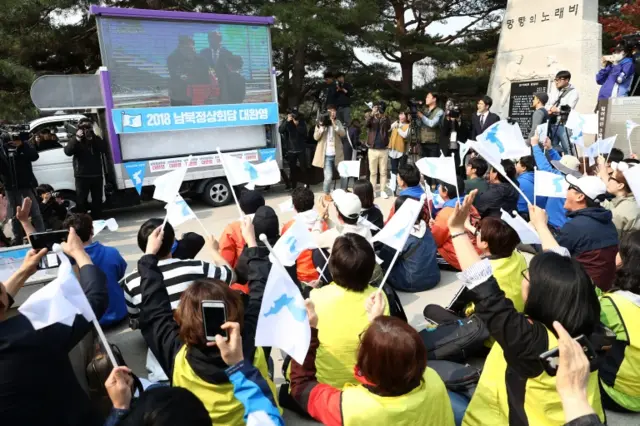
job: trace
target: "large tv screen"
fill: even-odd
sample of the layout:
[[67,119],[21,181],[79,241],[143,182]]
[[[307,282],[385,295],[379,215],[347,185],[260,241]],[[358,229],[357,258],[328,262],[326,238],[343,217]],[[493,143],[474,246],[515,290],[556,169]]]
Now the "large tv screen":
[[99,17],[102,61],[110,71],[115,108],[123,108],[228,104],[273,102],[269,30],[267,26],[185,21],[170,21],[143,19]]

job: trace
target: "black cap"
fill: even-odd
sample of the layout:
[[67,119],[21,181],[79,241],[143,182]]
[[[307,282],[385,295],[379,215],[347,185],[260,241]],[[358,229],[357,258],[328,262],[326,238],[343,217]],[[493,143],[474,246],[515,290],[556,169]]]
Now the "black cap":
[[266,206],[262,206],[257,210],[253,219],[253,222],[256,238],[259,238],[261,234],[265,234],[268,240],[271,241],[279,237],[279,222],[278,217],[273,208]]

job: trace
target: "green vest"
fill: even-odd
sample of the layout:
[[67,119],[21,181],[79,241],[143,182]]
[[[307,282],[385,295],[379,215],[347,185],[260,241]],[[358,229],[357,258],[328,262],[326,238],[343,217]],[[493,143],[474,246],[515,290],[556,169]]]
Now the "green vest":
[[[423,125],[419,128],[421,129],[420,134],[422,143],[426,143],[433,144],[439,143],[440,133],[440,123],[435,127],[427,127]],[[437,114],[441,113],[443,110],[437,107],[427,114],[427,118],[431,120],[435,118]]]

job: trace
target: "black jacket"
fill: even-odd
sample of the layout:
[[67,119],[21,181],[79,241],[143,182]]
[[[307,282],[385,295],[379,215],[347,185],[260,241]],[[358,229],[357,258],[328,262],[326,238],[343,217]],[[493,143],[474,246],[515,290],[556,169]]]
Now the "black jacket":
[[283,145],[286,152],[304,152],[306,149],[305,141],[307,136],[307,127],[305,122],[301,117],[297,126],[291,121],[284,120],[279,127],[279,132],[283,137]]
[[41,202],[39,205],[40,212],[47,230],[58,230],[62,229],[64,221],[67,215],[67,210],[65,206],[60,204],[52,197],[45,203]]
[[490,184],[485,192],[477,196],[474,205],[478,211],[482,218],[489,216],[498,217],[502,216],[500,210],[503,209],[508,212],[511,212],[517,209],[517,203],[519,198],[519,194],[515,188],[509,183],[500,183],[496,184]]
[[[142,302],[140,306],[140,329],[147,344],[169,378],[172,378],[175,357],[183,345],[179,337],[179,326],[174,320],[170,302],[163,280],[163,276],[158,266],[158,257],[151,255],[145,255],[138,261],[138,271],[141,277],[141,288]],[[244,322],[242,334],[243,351],[246,361],[253,362],[255,352],[255,334],[266,282],[271,265],[265,252],[254,247],[247,249],[249,271],[248,283],[250,294],[244,309]],[[217,348],[190,346],[187,355],[187,360],[197,375],[208,382],[216,384],[228,383],[228,378],[225,373],[226,366]]]
[[[23,142],[13,155],[13,160],[11,160],[11,154],[4,148],[0,148],[0,176],[4,184],[6,189],[27,189],[36,187],[38,183],[33,173],[32,162],[36,161],[40,158],[37,150],[28,142]],[[15,166],[15,170],[12,172],[13,166]]]
[[481,134],[488,128],[492,125],[500,121],[500,117],[495,113],[489,112],[489,113],[483,125],[481,127],[479,117],[477,113],[473,114],[472,117],[471,131],[469,139],[476,140],[477,136]]
[[[26,317],[19,314],[0,323],[0,417],[2,425],[57,426],[83,426],[102,425],[102,420],[92,411],[89,399],[78,383],[68,357],[69,351],[80,342],[93,326],[78,314],[72,327],[58,323],[36,331]],[[108,301],[106,278],[103,272],[93,265],[87,265],[80,269],[79,281],[96,316],[100,318],[107,309]]]
[[[345,93],[339,89],[336,82],[335,95],[335,103],[337,107],[347,107],[351,105],[351,98],[353,95],[353,88],[350,83],[344,82],[343,86],[347,93]],[[347,125],[350,123],[342,123]]]
[[74,135],[65,147],[64,151],[67,156],[73,156],[73,162],[74,174],[76,178],[89,177],[103,177],[102,155],[108,152],[106,142],[94,134],[92,141],[84,139],[80,140]]

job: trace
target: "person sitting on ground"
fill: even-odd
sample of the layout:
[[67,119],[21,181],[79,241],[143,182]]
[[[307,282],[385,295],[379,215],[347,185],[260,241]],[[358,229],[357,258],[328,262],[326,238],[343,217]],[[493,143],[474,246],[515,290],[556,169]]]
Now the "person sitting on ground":
[[360,179],[355,182],[353,190],[354,194],[357,195],[361,202],[362,208],[360,216],[374,225],[379,229],[377,230],[371,228],[371,234],[374,235],[381,229],[384,227],[384,218],[383,214],[377,205],[374,204],[374,190],[369,180],[365,179]]
[[[115,367],[105,383],[105,387],[113,404],[113,409],[104,426],[138,426],[142,424],[149,426],[211,426],[211,419],[203,403],[190,391],[181,387],[156,387],[143,392],[133,408],[131,408],[132,393],[132,382],[131,371],[126,367]],[[285,425],[276,407],[266,395],[270,394],[268,383],[254,366],[244,360],[240,324],[228,322],[220,326],[230,334],[228,340],[217,334],[215,339],[216,345],[225,364],[229,366],[224,372],[233,386],[233,394],[245,407],[244,423],[278,426]]]
[[[446,387],[437,373],[427,366],[427,351],[418,333],[411,326],[399,319],[382,315],[386,308],[383,294],[376,291],[367,299],[367,310],[362,320],[363,327],[353,345],[354,353],[350,357],[352,362],[347,370],[351,375],[353,385],[344,387],[323,381],[318,365],[326,339],[330,339],[332,330],[326,328],[326,320],[318,309],[317,303],[306,302],[311,331],[311,344],[303,365],[292,361],[291,376],[292,396],[314,419],[328,425],[363,425],[367,424],[398,425],[449,426],[455,425],[453,412]],[[334,319],[340,316],[331,315]]]
[[[331,216],[335,216],[337,220],[336,226],[321,234],[321,226],[317,224],[313,230],[318,247],[327,248],[332,247],[337,237],[349,233],[355,233],[362,236],[368,241],[372,238],[371,229],[360,221],[360,214],[362,210],[362,204],[359,197],[352,193],[337,188],[331,194],[333,202],[321,206],[321,215],[326,221]],[[329,214],[330,210],[332,214]]]
[[205,245],[205,238],[194,232],[188,232],[183,234],[181,239],[177,240],[173,245],[171,250],[172,254],[172,258],[176,259],[187,260],[195,259],[195,258]]
[[610,290],[615,274],[615,261],[619,242],[617,230],[612,221],[612,213],[600,206],[606,192],[606,185],[596,176],[586,176],[579,178],[569,174],[566,179],[569,184],[566,201],[564,207],[568,212],[567,216],[570,220],[560,230],[556,237],[559,244],[569,250],[570,254],[583,265],[597,287],[604,291]]
[[62,199],[58,197],[51,185],[43,184],[36,187],[36,193],[40,200],[38,204],[45,227],[48,230],[58,230],[62,229],[62,224],[68,213],[67,209],[64,205]]
[[[321,232],[328,230],[328,225],[319,215],[315,208],[314,193],[306,186],[293,189],[291,197],[293,205],[296,212],[296,216],[284,225],[281,232],[282,236],[297,221],[301,221],[310,230],[314,229],[319,222]],[[297,279],[301,282],[309,283],[315,281],[319,278],[319,274],[313,263],[312,256],[312,250],[306,250],[301,253],[296,262]]]
[[[418,217],[400,254],[393,265],[388,277],[388,283],[398,291],[411,292],[419,292],[433,289],[440,281],[440,272],[437,259],[437,247],[430,229],[422,218]],[[382,267],[383,271],[388,269],[395,254],[395,249],[383,244],[380,249],[379,257],[384,261]],[[411,197],[401,196],[396,199],[394,207],[396,211]]]
[[[106,326],[119,323],[127,316],[127,308],[123,291],[119,283],[126,273],[127,263],[117,249],[105,246],[97,241],[93,242],[93,221],[90,215],[77,213],[69,215],[63,224],[63,229],[74,229],[84,245],[84,249],[91,259],[92,263],[106,275],[109,300],[108,308],[99,321],[101,325]],[[16,218],[22,226],[27,237],[36,231],[29,219],[29,214],[31,206],[31,200],[25,197],[21,207],[17,208]]]
[[[209,278],[222,281],[229,285],[235,281],[234,273],[220,253],[218,244],[212,236],[207,239],[207,245],[214,263],[197,260],[182,260],[173,258],[172,247],[176,244],[174,230],[169,222],[164,225],[163,244],[157,254],[158,260],[157,265],[164,277],[164,283],[167,289],[172,309],[177,309],[183,292],[196,281]],[[142,277],[139,270],[126,276],[121,285],[124,291],[131,329],[139,329],[140,314],[142,305],[141,286]],[[163,219],[155,218],[144,222],[138,231],[137,240],[138,246],[143,253],[146,249],[149,237],[155,229],[163,225]],[[151,351],[148,351],[146,365],[150,381],[168,381],[169,379]]]
[[[545,426],[563,424],[564,418],[560,397],[556,391],[556,379],[545,372],[540,355],[559,345],[553,330],[554,321],[561,322],[572,337],[583,335],[590,339],[599,327],[600,305],[590,277],[580,263],[571,257],[566,249],[558,245],[547,226],[548,219],[544,210],[530,206],[531,221],[541,238],[544,252],[535,256],[522,280],[522,296],[525,303],[524,313],[519,313],[501,290],[492,272],[491,262],[487,259],[482,260],[465,234],[465,225],[476,193],[471,193],[461,206],[457,206],[449,221],[450,233],[462,235],[452,241],[464,272],[459,277],[465,285],[475,306],[475,315],[487,325],[491,335],[499,343],[493,345],[482,372],[478,386],[465,413],[463,425],[499,425],[513,423]],[[588,400],[601,420],[605,419],[599,394],[597,371],[590,374],[587,392]]]
[[[77,381],[69,359],[69,353],[94,327],[81,315],[76,315],[71,326],[58,323],[36,330],[28,319],[19,312],[8,317],[6,312],[14,304],[14,299],[27,280],[37,271],[39,262],[47,256],[47,249],[38,251],[30,250],[18,270],[0,285],[0,378],[0,411],[3,425],[49,426],[54,425],[77,426],[102,426],[102,419],[92,408],[91,402]],[[106,275],[94,265],[76,231],[72,228],[62,248],[65,254],[74,259],[78,268],[78,281],[92,310],[99,319],[105,313],[109,302]]]
[[[242,238],[241,227],[241,221],[235,221],[228,224],[224,229],[219,239],[220,247],[220,252],[222,256],[232,268],[235,268],[238,260],[245,246],[245,242]],[[241,193],[238,200],[240,208],[245,215],[250,216],[254,215],[259,208],[265,205],[265,200],[260,192],[253,190],[246,190]]]
[[[535,199],[537,207],[545,208],[547,201],[547,197],[538,197],[534,196],[535,163],[532,156],[525,156],[520,158],[516,164],[516,170],[518,177],[517,181],[519,186],[522,191],[532,203]],[[517,204],[517,212],[526,220],[528,220],[528,201],[520,194]],[[513,213],[510,210],[509,213]]]
[[241,296],[221,280],[206,278],[197,280],[185,289],[181,296],[179,305],[174,313],[165,279],[159,265],[163,252],[167,250],[161,225],[147,236],[145,255],[138,261],[138,270],[141,277],[141,296],[144,302],[140,307],[140,327],[143,337],[165,372],[172,380],[172,385],[190,390],[204,403],[213,424],[241,424],[243,420],[244,406],[234,395],[234,388],[225,372],[230,366],[223,360],[219,347],[213,342],[206,342],[201,305],[204,300],[218,300],[225,304],[227,321],[243,324],[240,328],[245,359],[253,364],[268,383],[268,387],[263,388],[264,395],[274,404],[275,387],[268,375],[267,362],[263,349],[255,347],[255,333],[270,264],[268,258],[259,255],[256,250],[257,245],[251,219],[246,217],[242,227],[243,237],[249,248],[249,277],[250,297],[247,305],[243,306]]
[[[420,200],[425,191],[421,185],[421,180],[422,176],[418,168],[413,164],[406,164],[399,168],[397,179],[397,185],[400,191],[398,196],[406,196],[416,200]],[[422,218],[427,224],[431,217],[430,209],[434,209],[431,202],[426,202],[423,206]],[[393,205],[387,219],[387,223],[395,213],[395,208]]]
[[488,189],[488,182],[484,179],[489,167],[487,162],[482,158],[477,156],[469,159],[469,161],[466,166],[466,175],[468,179],[464,181],[466,192],[467,193],[477,189],[480,195]]
[[521,289],[522,275],[527,269],[527,263],[524,256],[515,249],[520,242],[517,232],[501,219],[492,217],[486,217],[480,223],[479,232],[476,239],[476,245],[490,261],[494,277],[507,298],[512,301],[514,306],[518,312],[524,312],[524,303]]
[[[505,177],[494,168],[492,167],[489,172],[488,189],[476,198],[475,202],[475,206],[482,218],[489,216],[501,217],[501,208],[508,212],[516,211],[519,197],[519,193]],[[510,160],[502,160],[501,164],[512,183],[516,180],[516,169],[514,163]]]
[[639,341],[635,338],[640,332],[640,323],[638,319],[640,315],[640,231],[636,230],[627,234],[622,240],[618,256],[622,265],[616,274],[611,291],[605,294],[600,298],[601,310],[601,322],[615,333],[616,339],[611,349],[606,352],[599,369],[602,401],[605,409],[620,412],[640,412],[640,376],[636,367]]
[[[368,323],[364,303],[377,289],[369,285],[376,264],[374,251],[368,240],[358,234],[347,233],[335,240],[329,261],[329,271],[333,280],[329,285],[311,291],[310,296],[322,325],[323,337],[315,362],[319,381],[341,389],[347,383],[358,384],[352,373],[360,335]],[[385,313],[390,314],[387,307]]]
[[628,170],[629,166],[626,162],[613,163],[613,172],[609,175],[605,166],[605,160],[601,155],[598,159],[599,170],[598,175],[606,185],[607,193],[611,194],[615,197],[611,201],[605,200],[601,205],[612,212],[612,220],[617,230],[620,241],[627,234],[636,230],[640,229],[640,208],[623,172]]
[[[456,204],[463,201],[464,197],[456,198],[456,187],[448,183],[440,181],[439,186],[439,195],[445,202],[443,207],[429,224],[436,244],[439,256],[438,259],[440,267],[444,269],[451,268],[460,272],[460,266],[452,242],[452,235],[449,231],[448,224],[449,217],[453,214]],[[475,226],[479,225],[480,215],[476,209],[472,207],[468,232],[470,236],[475,236]],[[465,193],[465,184],[463,178],[458,176],[458,189],[461,193]],[[481,253],[479,248],[477,253]]]

